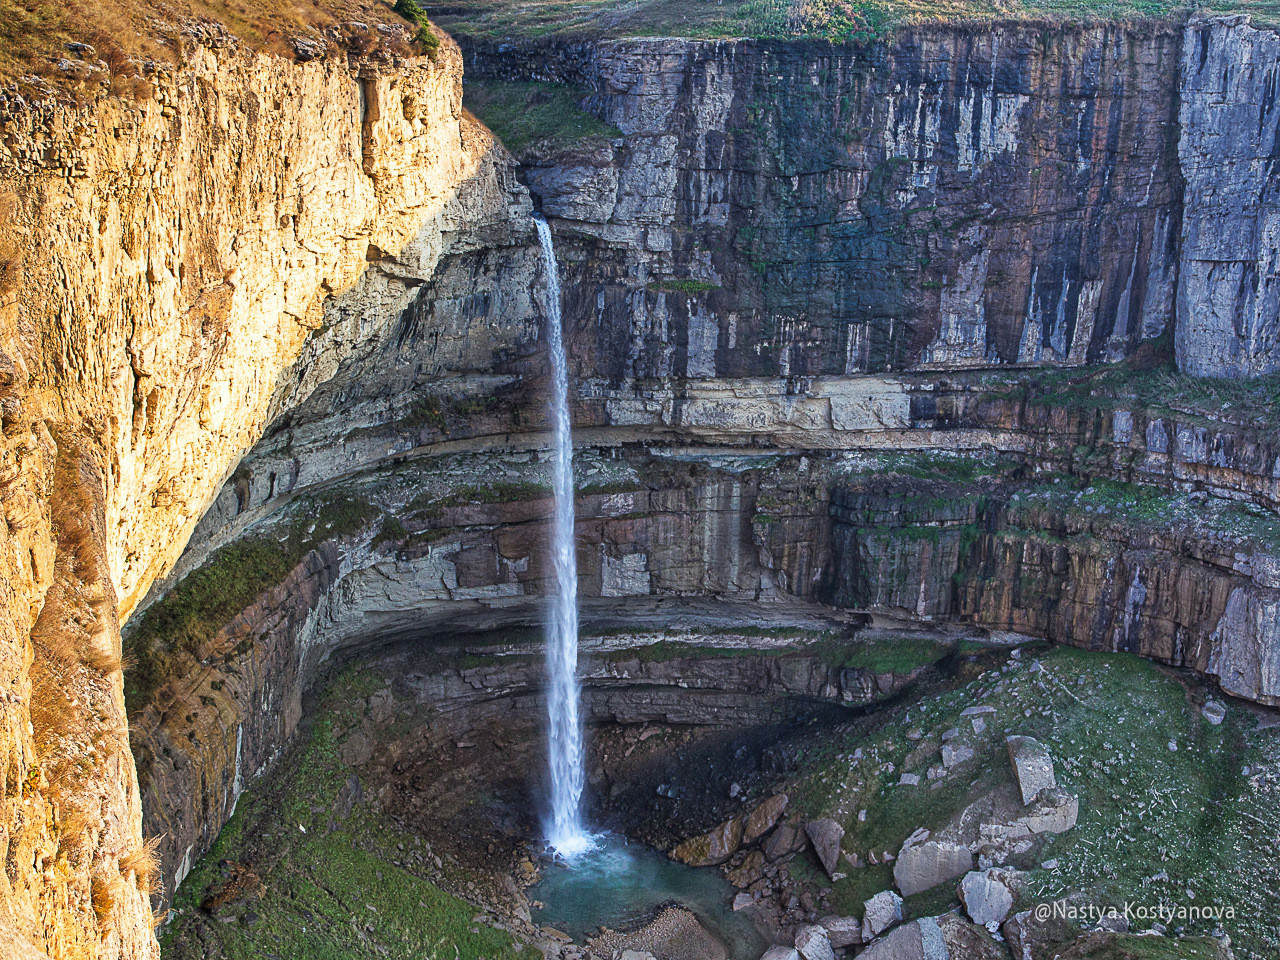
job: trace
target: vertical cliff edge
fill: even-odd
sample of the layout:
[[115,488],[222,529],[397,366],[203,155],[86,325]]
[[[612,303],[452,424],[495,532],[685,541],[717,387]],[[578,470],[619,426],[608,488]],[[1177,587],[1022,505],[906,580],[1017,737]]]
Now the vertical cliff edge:
[[[155,957],[149,894],[155,881],[154,854],[143,842],[141,810],[123,703],[119,627],[157,576],[169,570],[217,489],[270,419],[322,382],[339,358],[380,332],[372,318],[394,316],[413,286],[384,265],[395,256],[429,276],[468,182],[498,175],[506,154],[461,109],[461,56],[449,41],[434,56],[375,67],[339,58],[302,64],[255,53],[205,27],[185,43],[178,68],[153,74],[149,94],[136,100],[103,97],[79,106],[0,97],[0,394],[3,434],[0,668],[0,951],[9,956]],[[354,333],[342,318],[362,317]]]

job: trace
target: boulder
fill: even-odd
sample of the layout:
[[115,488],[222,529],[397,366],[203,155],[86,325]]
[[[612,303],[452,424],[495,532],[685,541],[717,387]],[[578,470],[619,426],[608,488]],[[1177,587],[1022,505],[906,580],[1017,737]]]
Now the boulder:
[[1010,760],[1024,805],[1030,805],[1043,789],[1056,787],[1056,782],[1052,759],[1047,749],[1036,739],[1025,736],[1010,736],[1006,741]]
[[941,753],[942,763],[944,767],[949,769],[954,766],[966,762],[974,757],[974,751],[972,747],[962,744],[954,747],[949,744],[942,746]]
[[841,948],[858,945],[863,942],[862,929],[862,922],[855,917],[829,916],[822,918],[819,922],[827,932],[829,941],[834,948]]
[[844,834],[844,828],[832,819],[822,819],[808,823],[806,832],[826,872],[831,875],[838,870],[841,851],[840,844]]
[[718,865],[727,861],[740,846],[743,832],[742,819],[734,818],[721,824],[706,834],[692,838],[677,846],[670,854],[671,858],[692,866],[703,866]]
[[743,843],[752,843],[774,827],[785,811],[788,804],[788,795],[781,793],[772,796],[754,808],[747,817],[744,826]]
[[801,851],[806,841],[806,835],[804,829],[798,824],[784,822],[779,824],[765,842],[763,848],[766,858],[771,862],[779,860],[788,855]]
[[765,861],[763,853],[758,850],[752,850],[738,867],[728,872],[726,877],[732,885],[739,889],[744,889],[761,878],[763,868]]
[[940,930],[948,951],[949,960],[1009,960],[1009,954],[1003,945],[996,942],[988,929],[969,922],[953,912],[934,918]]
[[1206,721],[1213,725],[1220,725],[1226,717],[1226,708],[1224,704],[1219,701],[1213,700],[1209,700],[1203,706],[1201,711]]
[[1032,911],[1023,911],[1006,920],[1002,926],[1001,931],[1015,960],[1032,960],[1045,955],[1052,956],[1058,952],[1056,947],[1074,940],[1080,932],[1080,926],[1074,922],[1061,917],[1050,916],[1044,919],[1037,919]]
[[762,955],[761,960],[800,960],[800,955],[793,947],[779,946],[772,946]]
[[1021,820],[1033,836],[1047,833],[1060,834],[1073,828],[1078,821],[1079,803],[1077,798],[1063,789],[1054,787],[1045,791],[1038,799],[1035,806]]
[[894,928],[885,938],[873,943],[859,955],[859,960],[960,960],[951,957],[940,926],[934,918],[923,918]]
[[958,895],[971,919],[978,925],[999,924],[1004,921],[1013,905],[1013,894],[1002,878],[1004,872],[993,868],[982,872],[971,871],[962,878],[958,887]]
[[891,927],[901,922],[903,918],[903,899],[892,891],[886,890],[865,901],[861,936],[864,941],[869,941]]
[[738,893],[733,900],[732,907],[733,912],[738,912],[742,910],[747,909],[753,906],[755,902],[749,894],[745,893]]
[[973,857],[968,847],[951,842],[930,840],[928,830],[918,830],[904,842],[894,865],[894,877],[896,885],[905,897],[930,889],[938,884],[962,875],[973,868]]
[[795,950],[806,960],[835,960],[834,952],[826,931],[821,925],[805,925],[798,928],[795,937]]

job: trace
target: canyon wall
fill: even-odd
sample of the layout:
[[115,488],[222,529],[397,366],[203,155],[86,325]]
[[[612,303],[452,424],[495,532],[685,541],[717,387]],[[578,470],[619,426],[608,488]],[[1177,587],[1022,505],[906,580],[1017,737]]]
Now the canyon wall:
[[[1269,371],[1269,346],[1239,317],[1267,318],[1251,286],[1223,273],[1206,247],[1225,211],[1211,187],[1215,162],[1235,150],[1244,195],[1261,197],[1227,219],[1245,236],[1266,228],[1270,34],[1233,20],[1185,25],[928,27],[864,49],[741,41],[640,40],[470,47],[468,69],[485,79],[572,82],[589,91],[583,106],[621,131],[620,138],[527,149],[521,173],[554,228],[562,273],[579,455],[579,555],[585,623],[700,617],[786,616],[804,603],[971,623],[1100,649],[1127,650],[1219,676],[1227,692],[1274,704],[1275,537],[1266,515],[1280,505],[1279,456],[1265,403],[1235,406],[1177,376],[1149,374],[1171,342],[1181,365],[1197,374]],[[500,163],[461,190],[439,260],[379,254],[378,268],[408,287],[365,309],[336,309],[274,392],[278,415],[207,509],[182,559],[148,596],[158,618],[190,599],[188,574],[215,576],[245,550],[285,542],[292,569],[192,649],[177,651],[130,708],[147,821],[162,840],[166,892],[210,844],[249,778],[268,768],[302,719],[304,692],[330,663],[393,640],[431,651],[456,635],[537,626],[546,585],[546,359],[539,344],[543,279],[526,196]],[[1257,106],[1256,134],[1220,124],[1209,59],[1252,67],[1224,78]],[[909,459],[919,452],[978,472],[965,484]],[[1211,302],[1228,318],[1210,330],[1187,305]],[[457,679],[487,698],[508,689],[464,672]],[[1125,359],[1128,372],[1097,380],[1095,365]],[[1182,516],[1181,534],[1151,516]]]
[[166,573],[220,485],[269,420],[312,390],[344,355],[381,334],[407,301],[411,286],[388,265],[392,256],[428,274],[441,254],[473,180],[497,181],[508,162],[502,149],[461,111],[461,58],[447,41],[434,59],[364,63],[336,59],[302,64],[252,53],[206,24],[181,43],[180,67],[156,70],[137,100],[98,95],[80,106],[0,94],[0,235],[5,270],[0,285],[3,394],[4,610],[0,633],[3,710],[0,791],[0,939],[20,955],[152,957],[157,953],[148,894],[153,882],[122,697],[119,627],[156,577]]
[[1280,372],[1280,290],[1276,241],[1280,225],[1280,178],[1274,161],[1280,151],[1280,117],[1275,90],[1280,78],[1280,37],[1274,32],[1250,28],[1245,18],[1193,22],[1184,33],[1180,93],[1180,163],[1186,183],[1183,238],[1178,275],[1178,323],[1175,328],[1179,366],[1199,376],[1250,376]]
[[499,78],[562,78],[592,89],[587,108],[623,133],[620,139],[566,156],[529,154],[528,181],[558,229],[571,322],[595,335],[578,343],[584,373],[610,378],[808,376],[1005,364],[1075,364],[1123,359],[1142,338],[1157,337],[1171,324],[1181,224],[1177,101],[1182,32],[1177,25],[1045,29],[1033,24],[1001,24],[988,29],[941,27],[901,30],[887,42],[863,48],[788,43],[625,40],[556,46],[480,45],[467,51],[472,73]]
[[[1276,37],[1237,20],[1079,28],[1009,24],[911,29],[866,48],[742,41],[630,40],[468,50],[478,76],[575,82],[590,91],[583,104],[622,136],[527,152],[520,172],[553,225],[561,258],[582,465],[581,564],[587,620],[645,614],[662,623],[669,604],[718,602],[725,617],[808,602],[898,610],[1135,652],[1220,675],[1228,691],[1274,703],[1276,596],[1266,531],[1233,512],[1186,536],[1089,518],[1059,499],[1034,515],[1011,504],[1062,478],[1154,485],[1178,507],[1191,496],[1276,508],[1279,459],[1267,416],[1075,380],[1035,380],[1043,369],[1151,359],[1171,339],[1182,368],[1196,374],[1268,373],[1275,368],[1273,258]],[[303,693],[330,661],[374,643],[537,624],[545,584],[545,357],[539,345],[544,280],[529,217],[534,205],[506,151],[462,111],[461,52],[447,40],[434,61],[290,63],[253,54],[207,30],[138,102],[104,98],[77,108],[0,99],[0,334],[4,455],[3,812],[0,936],[55,956],[154,956],[140,818],[161,840],[162,886],[169,892],[226,821],[247,779],[269,767],[301,720]],[[1002,465],[985,501],[960,506],[946,477],[918,488],[884,456],[946,449]],[[189,622],[200,583],[249,585],[257,594],[178,642],[154,624]],[[129,727],[141,790],[126,752],[118,629],[132,615]],[[897,479],[894,490],[869,490],[862,463]],[[923,521],[903,497],[940,502]]]

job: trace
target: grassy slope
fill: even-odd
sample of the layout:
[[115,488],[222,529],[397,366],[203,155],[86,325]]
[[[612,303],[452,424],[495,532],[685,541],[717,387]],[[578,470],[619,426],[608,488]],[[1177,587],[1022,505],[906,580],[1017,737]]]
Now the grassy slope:
[[[953,20],[976,21],[1013,18],[1060,20],[1121,19],[1179,16],[1189,7],[1183,0],[881,0],[728,0],[543,0],[501,3],[494,0],[460,0],[425,8],[441,26],[455,35],[501,38],[577,35],[618,37],[663,35],[701,37],[821,38],[836,41],[865,41],[903,24]],[[1223,13],[1250,12],[1257,23],[1280,25],[1280,0],[1210,0],[1202,5],[1207,12]]]
[[[1233,907],[1237,918],[1224,923],[1240,957],[1273,957],[1280,944],[1280,890],[1273,885],[1274,838],[1280,831],[1280,812],[1267,796],[1279,778],[1280,739],[1273,730],[1254,732],[1251,716],[1233,707],[1222,727],[1210,726],[1193,707],[1181,683],[1137,657],[1055,648],[1041,652],[1042,671],[1032,672],[1030,654],[1007,671],[989,670],[959,689],[899,705],[878,717],[868,735],[830,743],[807,758],[808,771],[793,791],[807,815],[832,815],[847,827],[844,849],[866,856],[869,851],[896,850],[917,826],[937,827],[973,799],[1011,778],[1004,742],[1006,734],[1032,734],[1047,744],[1055,759],[1058,782],[1081,798],[1078,828],[1050,841],[1038,859],[1057,858],[1057,867],[1031,871],[1029,905],[1078,891],[1090,894],[1095,903],[1176,903]],[[955,726],[978,755],[931,791],[923,774],[938,758],[917,750],[920,743],[939,744],[942,733]],[[851,871],[831,892],[832,906],[860,915],[863,899],[891,885],[891,864]],[[937,912],[954,902],[954,885],[946,884],[907,901],[917,916]],[[978,703],[998,709],[980,736],[959,711]],[[896,786],[903,770],[922,774],[921,787]],[[1212,923],[1187,924],[1187,932],[1209,933]],[[866,756],[855,764],[851,758],[856,744]],[[917,742],[906,737],[912,730],[923,735]]]
[[[424,877],[426,860],[416,839],[399,832],[369,803],[356,804],[349,818],[329,829],[338,796],[350,772],[340,761],[341,744],[361,716],[365,679],[354,671],[336,680],[316,710],[314,725],[269,777],[249,787],[209,853],[198,862],[174,901],[175,920],[162,934],[162,955],[173,960],[247,960],[270,957],[334,960],[382,955],[440,960],[497,960],[518,956],[510,935],[478,920],[474,906],[441,890]],[[211,893],[221,890],[230,863],[247,865],[262,880],[262,887],[211,911],[201,907]]]

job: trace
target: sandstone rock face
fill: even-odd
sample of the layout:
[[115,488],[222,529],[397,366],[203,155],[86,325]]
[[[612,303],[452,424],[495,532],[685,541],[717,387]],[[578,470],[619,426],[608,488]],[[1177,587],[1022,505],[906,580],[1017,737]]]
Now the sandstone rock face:
[[[462,182],[507,163],[504,152],[460,111],[460,53],[446,42],[437,57],[379,69],[321,60],[302,65],[245,51],[229,40],[215,49],[183,40],[182,68],[153,76],[151,95],[135,101],[104,98],[77,107],[0,98],[1,241],[25,253],[19,272],[0,281],[0,329],[5,475],[3,682],[14,693],[4,705],[0,750],[11,759],[11,782],[29,782],[25,806],[11,791],[0,807],[11,867],[0,886],[15,936],[55,955],[156,956],[144,879],[120,864],[141,844],[141,809],[133,765],[120,743],[99,742],[106,761],[69,794],[27,775],[72,750],[75,738],[122,724],[118,626],[171,564],[217,489],[270,418],[307,395],[358,339],[379,325],[365,316],[376,302],[388,321],[405,298],[376,263],[399,254],[430,273]],[[72,637],[85,662],[49,666],[42,657],[53,633],[74,629],[61,611],[88,604],[88,635]],[[31,720],[32,685],[52,681],[86,691],[55,727],[44,712]],[[61,811],[88,804],[97,813],[89,834],[73,846],[48,804],[57,789]],[[90,888],[111,893],[115,906],[99,922],[90,906]],[[342,317],[364,316],[360,332]]]
[[746,819],[744,829],[743,842],[748,843],[753,842],[773,828],[776,823],[785,812],[789,801],[788,795],[779,793],[770,797],[753,809]]
[[1192,20],[1182,35],[1179,160],[1186,182],[1177,294],[1179,322],[1174,328],[1179,366],[1192,374],[1215,376],[1250,376],[1280,371],[1280,289],[1260,278],[1274,276],[1275,266],[1271,232],[1280,210],[1268,161],[1280,147],[1275,97],[1259,78],[1269,74],[1280,55],[1280,38],[1274,31],[1250,28],[1246,18]]

